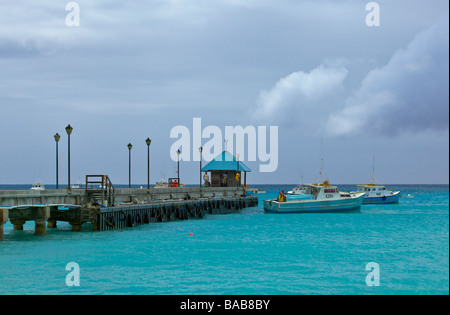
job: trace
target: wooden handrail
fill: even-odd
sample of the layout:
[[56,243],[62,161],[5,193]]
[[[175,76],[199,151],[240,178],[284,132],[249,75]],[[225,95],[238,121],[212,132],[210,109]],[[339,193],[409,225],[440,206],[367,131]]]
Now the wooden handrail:
[[[109,206],[113,206],[115,202],[115,192],[114,187],[108,175],[86,175],[86,192],[93,191],[97,191],[101,190],[102,192],[102,204],[106,203],[105,202],[105,198],[108,203]],[[88,187],[92,184],[98,184],[102,185],[98,188],[92,188]],[[90,180],[91,178],[95,178],[97,180]],[[101,181],[98,180],[99,177],[101,177]]]

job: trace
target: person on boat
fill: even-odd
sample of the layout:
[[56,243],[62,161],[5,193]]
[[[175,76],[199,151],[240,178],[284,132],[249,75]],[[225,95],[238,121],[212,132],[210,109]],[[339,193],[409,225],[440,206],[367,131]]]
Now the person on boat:
[[277,199],[278,202],[286,202],[286,195],[284,194],[284,190],[282,190],[279,195]]
[[279,202],[282,202],[283,198],[282,192],[280,192],[277,198],[278,203]]

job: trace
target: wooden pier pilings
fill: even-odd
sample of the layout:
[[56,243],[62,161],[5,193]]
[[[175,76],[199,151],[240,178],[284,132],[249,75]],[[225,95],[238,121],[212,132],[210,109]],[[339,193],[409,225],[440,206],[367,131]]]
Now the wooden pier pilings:
[[108,208],[93,209],[97,214],[97,220],[94,224],[94,230],[103,231],[107,230],[120,229],[157,222],[165,222],[179,220],[200,219],[209,214],[222,214],[231,213],[249,207],[257,206],[259,200],[255,197],[237,197],[235,198],[221,198],[209,199],[187,200],[158,202],[141,205],[125,205]]

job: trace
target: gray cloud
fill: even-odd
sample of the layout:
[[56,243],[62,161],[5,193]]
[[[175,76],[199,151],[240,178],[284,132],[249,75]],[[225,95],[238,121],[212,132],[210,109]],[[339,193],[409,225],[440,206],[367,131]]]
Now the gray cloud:
[[344,66],[321,65],[308,73],[301,71],[295,72],[279,80],[270,90],[261,92],[257,102],[257,109],[254,116],[258,119],[283,123],[295,124],[295,129],[308,134],[318,134],[325,129],[327,135],[332,136],[354,135],[367,132],[388,135],[406,131],[422,131],[428,129],[446,130],[449,126],[449,94],[448,89],[449,81],[448,68],[449,64],[448,37],[448,16],[441,18],[426,30],[417,35],[404,49],[397,50],[386,65],[369,71],[355,91],[344,88],[350,71]]
[[404,131],[417,131],[431,129],[446,130],[449,126],[449,73],[449,35],[448,31],[449,23],[448,15],[436,22],[433,26],[417,35],[407,48],[397,51],[386,66],[371,71],[362,82],[361,87],[346,100],[346,106],[341,110],[330,117],[327,124],[327,129],[330,135],[344,135],[371,132],[386,134],[393,134]]

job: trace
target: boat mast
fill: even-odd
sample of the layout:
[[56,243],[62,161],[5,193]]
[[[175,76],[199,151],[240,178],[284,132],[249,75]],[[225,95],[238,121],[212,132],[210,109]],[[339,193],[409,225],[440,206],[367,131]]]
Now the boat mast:
[[373,154],[373,158],[372,173],[372,184],[375,184],[374,174],[375,166],[375,157]]
[[303,173],[301,172],[299,172],[300,181],[299,186],[302,186],[303,184]]
[[321,158],[320,169],[319,176],[320,174],[320,183],[324,182],[323,181],[323,158]]
[[320,153],[321,157],[320,164],[320,170],[319,174],[320,178],[320,183],[323,183],[324,181],[323,175],[324,159],[324,128],[323,130],[321,140]]

